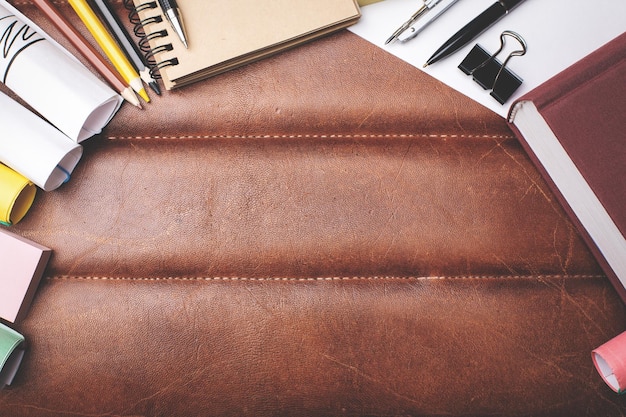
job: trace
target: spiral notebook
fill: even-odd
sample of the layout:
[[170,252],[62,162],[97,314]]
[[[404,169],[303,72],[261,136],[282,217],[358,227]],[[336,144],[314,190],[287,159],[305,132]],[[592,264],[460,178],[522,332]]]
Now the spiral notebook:
[[177,0],[185,24],[189,47],[185,48],[163,16],[157,2],[150,0],[133,0],[135,10],[131,12],[131,21],[143,29],[145,35],[139,43],[160,74],[166,89],[174,89],[229,70],[344,28],[356,22],[360,16],[360,10],[356,0],[275,0],[267,2],[248,0]]

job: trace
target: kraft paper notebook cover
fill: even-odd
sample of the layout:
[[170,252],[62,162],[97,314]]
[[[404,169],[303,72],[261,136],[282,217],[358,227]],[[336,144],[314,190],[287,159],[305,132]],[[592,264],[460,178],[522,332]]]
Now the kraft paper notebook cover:
[[520,141],[572,218],[621,297],[626,302],[626,115],[626,32],[625,32],[531,91],[513,103],[508,120]]
[[15,322],[23,318],[26,314],[36,291],[51,254],[50,249],[13,233],[0,229],[0,318],[11,322]]
[[[185,48],[161,13],[156,2],[145,0],[133,0],[151,49],[151,55],[160,70],[164,85],[168,89],[176,88],[223,72],[338,30],[356,22],[360,16],[360,10],[355,0],[276,0],[269,2],[245,0],[178,0],[186,29],[189,47]],[[151,3],[157,8],[145,7]],[[155,15],[161,22],[154,22]]]

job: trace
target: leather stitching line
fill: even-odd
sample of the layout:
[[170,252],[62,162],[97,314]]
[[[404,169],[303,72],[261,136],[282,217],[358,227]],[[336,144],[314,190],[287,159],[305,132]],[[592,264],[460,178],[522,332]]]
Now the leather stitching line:
[[180,135],[162,136],[158,135],[150,136],[107,136],[106,140],[152,140],[156,139],[165,140],[198,139],[305,139],[309,138],[318,139],[333,139],[340,138],[349,139],[353,138],[362,139],[391,138],[423,138],[446,139],[456,139],[460,138],[465,139],[514,139],[515,137],[511,135],[476,135],[454,134],[330,134],[326,135],[322,134],[294,134],[292,135]]
[[396,281],[422,281],[487,280],[528,280],[532,279],[541,280],[586,279],[602,279],[607,278],[603,275],[539,275],[535,276],[529,275],[487,276],[488,275],[465,276],[429,276],[425,277],[413,276],[359,276],[313,277],[309,278],[303,277],[197,277],[190,276],[146,277],[119,277],[97,276],[80,276],[62,275],[46,277],[47,280],[64,281],[175,281],[204,281],[208,282],[215,281],[231,281],[235,282],[239,281],[298,282],[352,281],[375,281],[379,280]]

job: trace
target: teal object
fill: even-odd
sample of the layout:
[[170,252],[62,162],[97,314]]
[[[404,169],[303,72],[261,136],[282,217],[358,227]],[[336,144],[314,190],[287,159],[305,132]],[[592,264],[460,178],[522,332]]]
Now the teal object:
[[10,385],[21,363],[23,357],[24,351],[21,347],[25,340],[24,336],[12,329],[0,323],[0,389],[6,385]]

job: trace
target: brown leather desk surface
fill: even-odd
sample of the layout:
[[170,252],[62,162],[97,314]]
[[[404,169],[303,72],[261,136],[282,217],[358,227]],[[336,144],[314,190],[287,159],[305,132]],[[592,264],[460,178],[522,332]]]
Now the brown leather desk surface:
[[[85,143],[85,154],[69,183],[53,193],[40,193],[30,213],[13,230],[55,250],[27,320],[16,326],[29,341],[28,353],[12,387],[0,392],[0,416],[411,415],[609,416],[626,414],[626,400],[606,387],[592,367],[590,350],[626,329],[625,308],[502,118],[350,33],[345,31],[201,83],[157,97],[141,111],[126,104],[103,133]],[[14,3],[39,22],[42,16],[26,2]]]

